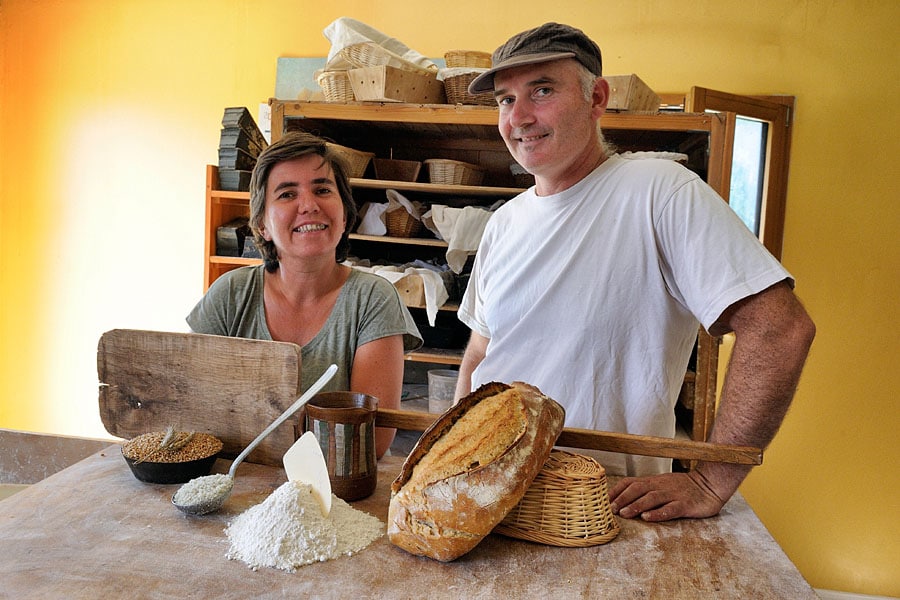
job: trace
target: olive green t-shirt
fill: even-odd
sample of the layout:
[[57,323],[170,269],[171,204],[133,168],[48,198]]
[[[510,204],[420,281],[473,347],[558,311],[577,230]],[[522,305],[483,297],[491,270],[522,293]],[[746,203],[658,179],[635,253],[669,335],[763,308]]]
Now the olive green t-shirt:
[[[350,372],[357,348],[371,341],[393,335],[402,335],[405,353],[422,346],[422,338],[409,312],[391,283],[378,275],[362,272],[354,269],[343,286],[331,314],[315,337],[301,349],[301,387],[306,390],[331,363],[337,364],[339,371],[323,390],[350,390]],[[264,267],[260,265],[243,267],[230,271],[215,280],[207,292],[185,319],[193,331],[199,333],[266,340],[272,339],[266,323],[263,295]]]

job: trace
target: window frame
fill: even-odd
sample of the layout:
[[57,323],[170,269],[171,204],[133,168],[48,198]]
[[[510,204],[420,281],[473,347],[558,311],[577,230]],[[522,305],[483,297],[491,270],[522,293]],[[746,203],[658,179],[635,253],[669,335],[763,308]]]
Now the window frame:
[[[724,148],[722,164],[710,165],[710,178],[715,177],[721,184],[717,189],[722,190],[723,197],[727,202],[730,188],[734,134],[737,116],[748,117],[769,123],[766,147],[766,160],[764,166],[764,180],[760,219],[760,240],[773,255],[780,260],[782,253],[792,126],[792,118],[795,102],[795,96],[744,96],[693,86],[685,97],[684,111],[700,113],[709,111],[723,113],[725,117]],[[717,172],[713,176],[713,167]]]

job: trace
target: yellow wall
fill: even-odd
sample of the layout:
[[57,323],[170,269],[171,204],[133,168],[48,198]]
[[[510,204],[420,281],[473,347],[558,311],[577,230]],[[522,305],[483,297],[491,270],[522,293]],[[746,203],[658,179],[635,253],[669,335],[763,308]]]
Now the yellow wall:
[[255,107],[274,92],[276,59],[280,56],[323,56],[329,49],[321,29],[339,15],[354,16],[432,57],[454,48],[492,49],[513,33],[551,19],[580,25],[602,45],[607,74],[637,73],[657,91],[683,91],[693,84],[740,93],[786,93],[798,96],[783,260],[799,281],[797,290],[817,322],[819,333],[795,403],[782,432],[741,491],[814,587],[899,596],[900,519],[898,472],[898,342],[893,328],[900,292],[900,217],[896,165],[900,2],[888,1],[699,0],[691,3],[562,0],[555,2],[486,3],[481,1],[361,2],[119,0],[1,0],[0,5],[0,361],[0,427],[96,437],[105,436],[96,409],[96,344],[101,332],[116,327],[182,330],[184,315],[201,294],[204,164],[215,163],[222,109],[227,106]]

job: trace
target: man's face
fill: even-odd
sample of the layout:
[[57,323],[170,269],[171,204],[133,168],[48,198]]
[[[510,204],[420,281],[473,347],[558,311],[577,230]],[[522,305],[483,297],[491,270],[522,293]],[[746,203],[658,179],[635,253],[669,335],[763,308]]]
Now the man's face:
[[511,68],[499,72],[494,76],[495,94],[499,107],[499,131],[513,157],[521,165],[538,179],[538,193],[553,193],[553,189],[564,189],[580,179],[596,166],[600,153],[596,123],[606,106],[608,86],[596,85],[590,99],[586,98],[579,75],[578,63],[572,58],[548,62]]

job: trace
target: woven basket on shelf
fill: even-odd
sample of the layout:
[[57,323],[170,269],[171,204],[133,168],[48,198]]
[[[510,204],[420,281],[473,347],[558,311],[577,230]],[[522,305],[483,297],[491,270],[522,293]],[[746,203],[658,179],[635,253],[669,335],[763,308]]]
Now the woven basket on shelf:
[[554,450],[522,499],[493,531],[507,536],[550,545],[568,547],[586,547],[607,543],[618,535],[620,527],[610,507],[606,476],[603,467],[592,458],[559,450]]
[[373,161],[376,179],[383,180],[413,182],[417,180],[422,165],[421,161],[381,158],[375,157]]
[[317,82],[323,91],[326,101],[331,102],[346,102],[355,100],[354,94],[352,89],[347,71],[324,71],[317,76]]
[[428,166],[429,180],[432,184],[449,185],[471,185],[476,186],[481,184],[484,174],[484,169],[477,165],[460,161],[445,159],[428,159],[423,162]]
[[380,46],[373,43],[364,42],[346,46],[339,51],[340,56],[349,63],[358,68],[386,65],[399,58],[395,54]]
[[361,151],[344,146],[332,143],[326,144],[339,154],[343,159],[348,168],[348,177],[355,178],[362,178],[370,162],[375,155],[374,153]]
[[421,229],[421,221],[413,217],[405,208],[401,207],[384,213],[385,215],[385,223],[387,230],[387,234],[392,237],[415,237]]
[[467,50],[451,50],[444,53],[445,62],[447,67],[465,67],[490,68],[492,64],[491,54],[486,52]]
[[426,68],[409,61],[379,45],[372,42],[362,42],[343,47],[338,54],[347,62],[357,68],[388,66],[411,71],[436,71],[436,67]]
[[496,102],[492,93],[488,92],[473,95],[468,92],[468,86],[477,76],[486,71],[486,69],[466,68],[449,68],[442,71],[445,92],[448,104],[480,105],[495,106]]

